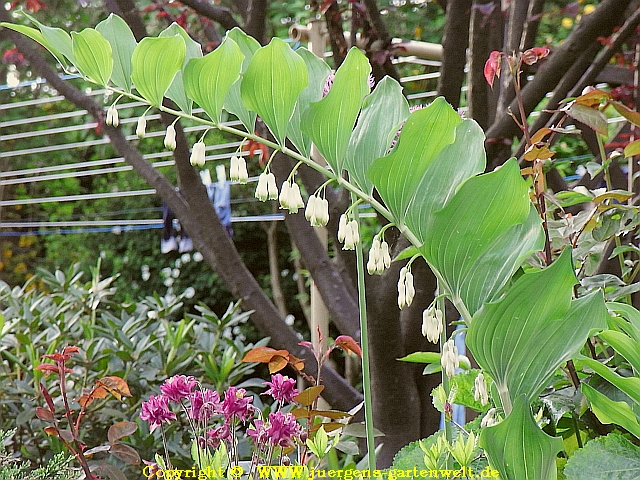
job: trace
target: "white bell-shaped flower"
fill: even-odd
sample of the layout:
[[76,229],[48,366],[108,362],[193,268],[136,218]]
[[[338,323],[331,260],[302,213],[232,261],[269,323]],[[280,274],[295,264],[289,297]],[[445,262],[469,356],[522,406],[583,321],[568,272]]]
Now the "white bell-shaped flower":
[[175,150],[176,146],[176,132],[175,128],[173,124],[172,124],[167,127],[167,128],[164,140],[164,144],[167,149],[171,150]]
[[200,141],[195,143],[192,149],[190,160],[191,165],[198,166],[205,166],[205,151],[206,147],[204,142]]
[[139,117],[137,123],[136,132],[136,136],[140,139],[144,138],[146,134],[146,128],[147,124],[146,120],[146,116],[142,115],[144,116]]

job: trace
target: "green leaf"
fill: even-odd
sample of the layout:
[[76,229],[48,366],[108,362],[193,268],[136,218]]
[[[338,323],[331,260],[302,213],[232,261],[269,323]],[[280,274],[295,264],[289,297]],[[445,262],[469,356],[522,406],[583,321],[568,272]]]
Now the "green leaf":
[[86,28],[80,33],[72,32],[72,47],[76,66],[82,75],[91,81],[102,86],[107,86],[113,69],[113,59],[111,45],[96,29]]
[[412,258],[414,256],[419,254],[419,252],[418,248],[412,245],[410,245],[410,246],[402,250],[397,256],[392,259],[393,262],[398,261],[400,260]]
[[466,319],[475,313],[484,302],[493,300],[502,294],[503,287],[523,261],[531,252],[541,249],[544,243],[541,221],[529,199],[527,186],[520,174],[517,162],[512,158],[499,169],[493,172],[471,178],[464,183],[445,207],[434,214],[431,223],[428,219],[430,212],[421,206],[418,218],[430,226],[428,230],[417,224],[412,212],[411,222],[412,229],[418,230],[418,238],[426,243],[419,249],[427,261],[436,271],[453,302]]
[[597,361],[587,357],[580,357],[580,361],[586,366],[590,368],[603,378],[615,386],[630,397],[635,403],[640,404],[640,377],[622,377],[608,367]]
[[365,100],[356,126],[351,137],[345,156],[344,168],[349,172],[349,180],[366,193],[371,194],[373,190],[373,184],[366,175],[369,168],[376,159],[383,156],[387,153],[403,122],[409,114],[408,104],[403,94],[401,85],[390,77],[385,77]]
[[[443,148],[454,142],[456,135],[455,127],[463,122],[460,117],[441,96],[426,108],[412,112],[402,129],[396,149],[388,156],[375,160],[368,172],[368,176],[372,181],[388,208],[394,214],[397,224],[404,224],[405,215],[427,170]],[[458,183],[450,187],[455,190],[459,183],[473,174],[484,170],[484,152],[482,148],[481,159],[476,156],[469,158],[447,158],[463,166]],[[420,198],[416,201],[435,203],[438,196],[434,193],[427,198]],[[468,144],[476,149],[480,147],[478,143],[469,139]],[[449,179],[438,179],[438,184],[449,184]],[[445,198],[441,205],[447,202]],[[422,191],[428,190],[425,186]]]
[[566,480],[637,480],[640,476],[640,448],[634,445],[617,433],[611,433],[606,436],[597,438],[590,441],[582,448],[578,450],[569,459],[564,470]]
[[635,415],[628,403],[621,401],[614,401],[588,384],[582,383],[581,390],[589,401],[592,411],[603,424],[615,424],[625,429],[638,438],[640,438],[640,425],[638,417]]
[[597,132],[603,135],[608,135],[608,127],[607,120],[604,114],[597,109],[585,106],[574,102],[566,111],[567,114],[574,119],[585,124]]
[[[23,11],[22,14],[38,27],[48,45],[50,45],[54,47],[56,51],[60,52],[67,60],[73,64],[75,63],[71,38],[69,34],[64,30],[60,28],[47,26],[41,23],[34,18]],[[61,58],[63,60],[61,64],[66,67],[66,63],[63,58],[56,56],[60,62]]]
[[497,388],[504,410],[508,414],[514,401],[523,395],[530,402],[545,388],[560,365],[570,359],[583,345],[591,330],[606,328],[607,313],[601,291],[572,301],[573,287],[577,282],[572,266],[571,251],[568,247],[552,265],[544,269],[525,274],[518,278],[501,300],[491,303],[487,303],[474,315],[466,339],[468,345],[479,365],[489,373]]
[[172,37],[160,38],[143,38],[133,52],[132,61],[132,79],[136,89],[152,106],[159,107],[165,94],[170,86],[177,72],[181,70],[186,51],[185,43],[181,36],[177,35]]
[[598,336],[610,345],[614,350],[625,358],[633,368],[635,372],[640,374],[640,344],[622,333],[612,330],[606,330],[599,333]]
[[[158,37],[169,37],[178,35],[184,39],[186,49],[182,69],[185,68],[190,59],[195,58],[203,58],[202,49],[200,44],[192,39],[188,33],[177,23],[173,23],[160,33]],[[193,100],[187,96],[183,78],[183,70],[180,70],[176,74],[171,85],[165,95],[175,102],[184,113],[191,114]]]
[[[241,92],[241,86],[242,78],[240,78],[231,86],[224,103],[224,109],[237,116],[249,133],[253,133],[255,129],[256,113],[248,110],[242,101]],[[235,27],[227,33],[227,37],[235,41],[244,56],[241,69],[241,73],[245,72],[253,55],[260,47],[258,41],[246,34],[239,27]]]
[[113,70],[111,76],[111,81],[117,86],[128,92],[131,92],[132,56],[137,44],[134,36],[126,22],[120,17],[110,13],[109,17],[101,22],[96,26],[96,30],[108,41],[111,46],[113,58]]
[[[613,316],[611,320],[622,330],[635,340],[635,341],[640,343],[640,312],[632,306],[627,304],[614,302],[608,302],[607,306],[609,310],[623,318],[619,319]],[[615,321],[617,319],[620,321]]]
[[187,95],[198,103],[215,123],[220,123],[224,100],[232,84],[238,79],[243,57],[239,48],[235,42],[227,37],[220,46],[202,58],[189,60],[184,72],[184,78]]
[[344,157],[361,107],[365,97],[370,91],[368,80],[371,68],[366,56],[354,46],[348,53],[343,63],[337,70],[329,93],[321,100],[312,104],[302,117],[301,126],[302,131],[309,135],[321,154],[336,174],[340,174],[343,168]]
[[322,99],[323,89],[327,78],[331,72],[330,67],[320,58],[304,48],[300,48],[295,51],[301,56],[305,63],[307,68],[309,80],[309,85],[301,92],[297,102],[287,130],[287,135],[291,141],[301,154],[308,158],[311,152],[311,138],[303,132],[300,126],[303,112],[307,110],[311,104]]
[[298,96],[308,86],[308,75],[304,60],[281,39],[274,37],[270,43],[255,52],[245,72],[240,86],[242,99],[247,108],[256,112],[269,128],[280,145],[284,145],[285,141],[288,123],[293,113]]
[[640,154],[640,140],[635,140],[627,145],[624,149],[624,156],[627,157],[631,157]]
[[498,470],[500,474],[499,478],[506,480],[556,480],[557,474],[555,456],[563,447],[562,439],[557,437],[551,437],[542,431],[537,425],[534,419],[528,402],[525,396],[520,396],[515,399],[512,412],[501,422],[497,425],[482,429],[479,438],[479,445],[485,449],[490,465]]
[[60,64],[64,66],[68,65],[62,53],[50,42],[44,37],[40,31],[34,28],[22,25],[8,23],[3,21],[0,26],[11,29],[24,35],[39,43],[49,51],[56,59]]
[[398,360],[407,362],[418,363],[425,363],[429,364],[434,363],[440,364],[440,353],[436,352],[414,352],[406,356],[398,359]]

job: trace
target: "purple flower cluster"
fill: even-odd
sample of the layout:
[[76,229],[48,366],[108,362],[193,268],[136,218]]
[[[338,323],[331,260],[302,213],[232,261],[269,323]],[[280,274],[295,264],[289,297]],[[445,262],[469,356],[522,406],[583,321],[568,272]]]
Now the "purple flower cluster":
[[175,375],[175,376],[168,378],[160,388],[161,393],[167,397],[171,402],[178,403],[184,399],[188,399],[198,382],[191,376],[188,377],[183,375]]
[[140,419],[150,422],[150,431],[152,432],[164,422],[168,423],[172,420],[176,420],[176,415],[170,409],[168,404],[169,400],[167,396],[161,395],[156,396],[150,396],[149,400],[142,403],[142,411],[140,415]]
[[263,382],[264,385],[268,385],[270,388],[263,393],[272,396],[277,401],[281,403],[289,403],[293,401],[295,396],[297,396],[299,392],[297,388],[295,388],[296,384],[295,380],[277,373],[271,377],[271,382]]
[[290,413],[284,413],[279,411],[269,414],[268,421],[255,420],[253,425],[247,430],[247,434],[252,438],[256,444],[268,443],[273,446],[288,447],[294,445],[294,440],[299,437],[302,431],[302,427],[298,424],[294,415]]

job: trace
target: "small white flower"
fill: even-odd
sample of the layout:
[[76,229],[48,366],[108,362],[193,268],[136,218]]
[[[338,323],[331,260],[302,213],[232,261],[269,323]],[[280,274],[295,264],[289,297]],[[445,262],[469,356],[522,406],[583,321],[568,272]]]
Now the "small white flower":
[[175,150],[176,146],[176,132],[175,128],[172,124],[167,127],[166,134],[164,140],[164,144],[167,149],[171,150]]
[[280,207],[284,209],[288,209],[290,204],[290,198],[291,184],[287,181],[285,181],[282,186],[280,193],[279,198]]
[[248,175],[245,158],[243,157],[234,156],[231,157],[230,170],[230,179],[233,181],[237,181],[241,184],[246,184],[248,180]]
[[453,339],[450,339],[444,344],[441,356],[441,365],[447,376],[450,378],[454,376],[456,368],[460,367],[459,366],[458,350],[454,343]]
[[373,239],[371,248],[369,252],[369,258],[367,264],[367,270],[370,275],[382,273],[378,269],[379,261],[379,257],[380,259],[382,254],[379,237],[375,236]]
[[354,250],[356,245],[360,242],[360,238],[359,233],[358,224],[356,220],[351,220],[346,224],[346,228],[344,240],[343,250]]
[[486,414],[483,418],[480,424],[481,428],[490,427],[495,425],[498,424],[498,420],[496,416],[497,410],[496,412],[496,408],[492,408],[488,410]]
[[434,305],[423,311],[422,334],[431,342],[437,344],[444,327],[442,319],[442,311],[438,310]]
[[398,290],[398,305],[401,310],[405,305],[407,305],[406,300],[406,284],[407,266],[401,268],[399,275],[399,278],[397,286]]
[[382,257],[384,268],[390,268],[391,263],[391,259],[389,251],[389,246],[387,242],[382,240],[381,245]]
[[320,198],[316,203],[316,215],[315,222],[311,225],[316,226],[326,226],[329,220],[329,206],[327,198]]
[[488,397],[487,386],[486,382],[482,373],[479,373],[474,382],[474,398],[476,401],[480,400],[482,406],[487,405],[488,401]]
[[316,196],[312,194],[309,198],[305,210],[305,219],[310,222],[311,222],[311,220],[315,218],[315,206],[317,201],[317,197]]
[[111,104],[107,110],[106,123],[108,125],[116,127],[119,125],[119,116],[115,104]]
[[262,201],[266,201],[268,197],[267,174],[264,172],[259,175],[257,187],[255,192],[255,196],[258,200]]
[[342,214],[339,220],[339,225],[337,233],[337,238],[339,242],[344,242],[346,235],[348,220],[347,216],[344,214]]
[[190,160],[191,165],[198,166],[205,166],[205,153],[206,145],[202,141],[198,141],[200,142],[195,143],[192,149]]
[[146,123],[146,118],[144,115],[138,118],[138,120],[136,130],[136,134],[139,139],[145,138],[147,122]]
[[292,203],[292,207],[288,210],[293,213],[297,213],[298,210],[304,207],[304,202],[302,198],[298,184],[294,182],[291,186],[291,190],[290,197]]
[[278,189],[276,183],[275,175],[273,173],[269,172],[270,173],[266,174],[267,183],[268,199],[271,200],[276,200],[278,197]]

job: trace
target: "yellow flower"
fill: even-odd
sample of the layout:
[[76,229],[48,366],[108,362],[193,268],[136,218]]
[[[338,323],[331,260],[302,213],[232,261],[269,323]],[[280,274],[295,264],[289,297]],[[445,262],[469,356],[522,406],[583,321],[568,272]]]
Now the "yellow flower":
[[570,29],[573,25],[573,19],[572,19],[568,17],[564,17],[562,20],[561,24],[563,28],[568,29]]
[[596,8],[595,6],[591,4],[586,4],[588,5],[585,5],[583,12],[586,15],[592,13],[595,9]]

